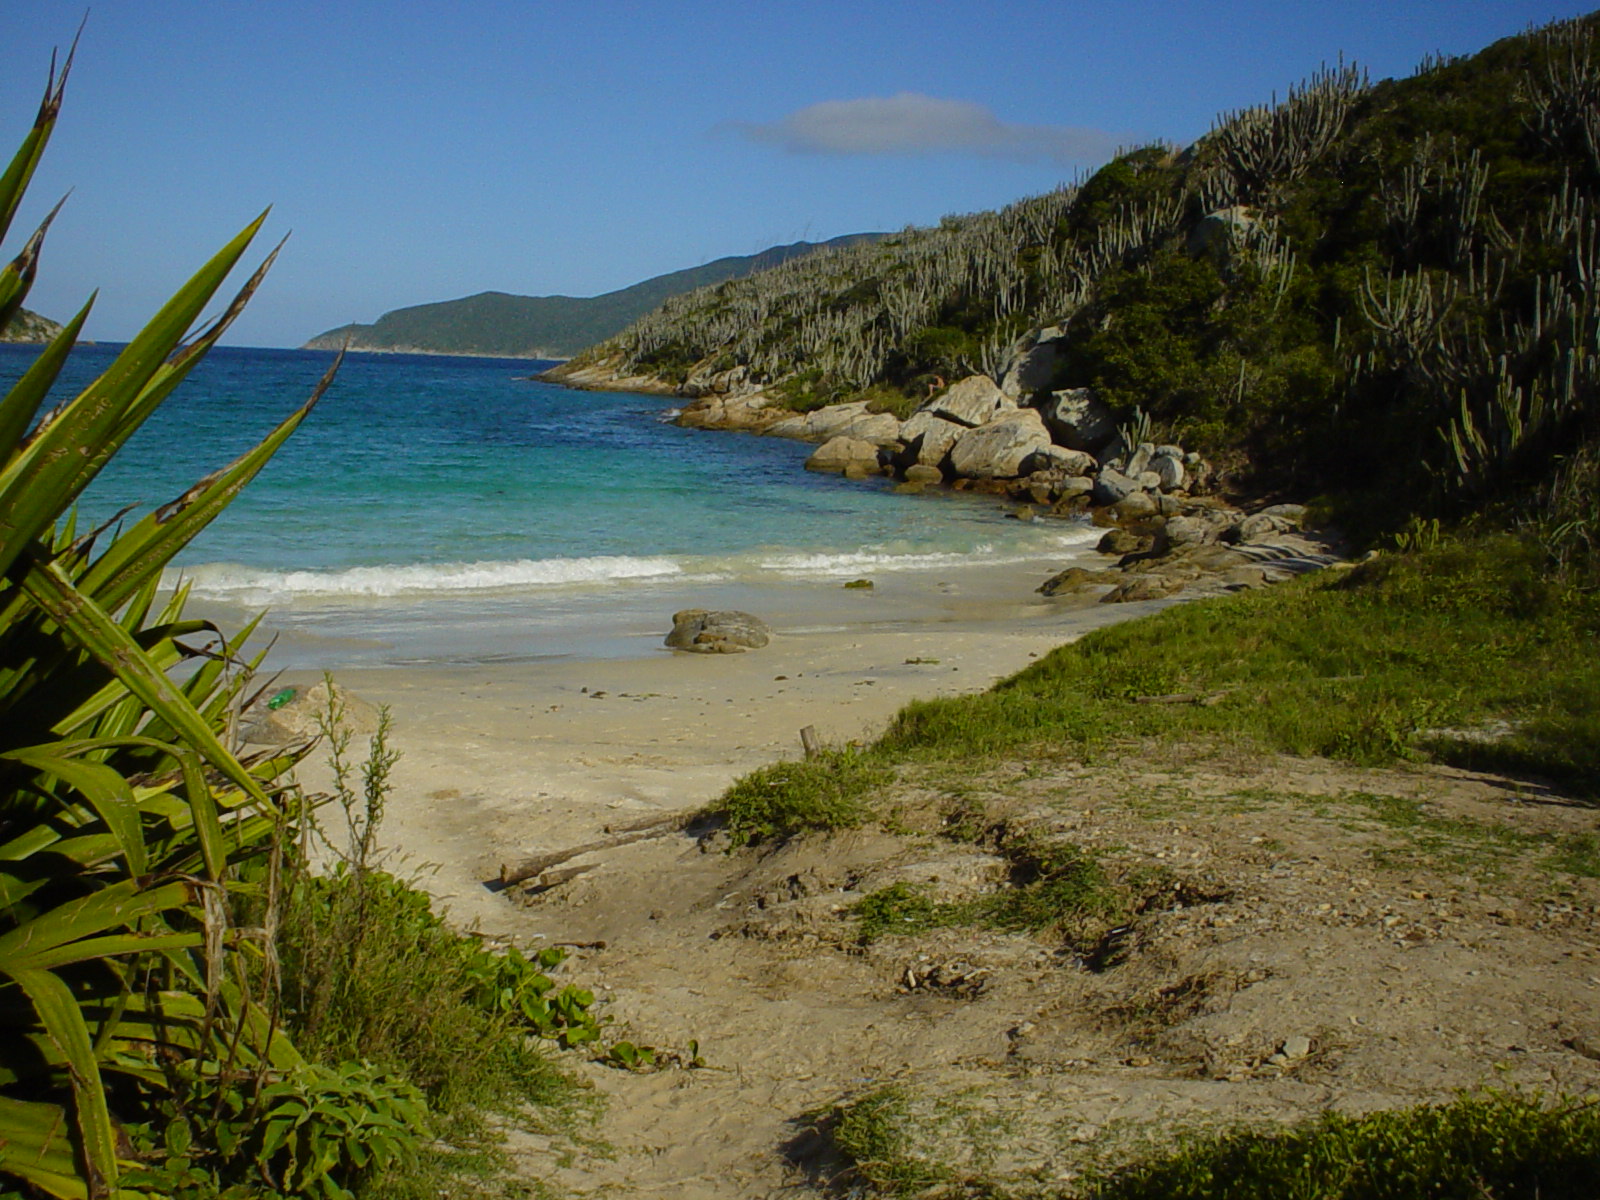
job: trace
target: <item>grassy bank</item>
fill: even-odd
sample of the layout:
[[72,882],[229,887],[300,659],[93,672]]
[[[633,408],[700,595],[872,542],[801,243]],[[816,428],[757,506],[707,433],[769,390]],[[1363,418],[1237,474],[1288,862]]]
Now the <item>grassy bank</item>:
[[975,765],[1005,756],[1088,759],[1146,739],[1232,743],[1295,755],[1321,755],[1364,765],[1425,760],[1525,775],[1589,801],[1600,796],[1600,596],[1548,571],[1538,546],[1506,535],[1381,556],[1349,570],[1324,572],[1258,592],[1176,606],[1149,618],[1095,631],[981,695],[916,702],[904,709],[877,743],[762,769],[738,782],[714,807],[737,842],[860,824],[875,815],[871,801],[898,766],[934,762]]
[[852,1176],[881,1196],[1029,1198],[1037,1200],[1256,1200],[1267,1197],[1314,1197],[1318,1200],[1587,1200],[1600,1186],[1600,1109],[1592,1099],[1546,1098],[1521,1092],[1472,1092],[1447,1103],[1353,1117],[1328,1113],[1280,1131],[1249,1128],[1181,1132],[1130,1129],[1079,1150],[1081,1159],[1075,1183],[996,1189],[971,1172],[929,1156],[928,1149],[954,1140],[975,1145],[1002,1135],[956,1097],[931,1098],[889,1087],[842,1106],[821,1121],[849,1163]]

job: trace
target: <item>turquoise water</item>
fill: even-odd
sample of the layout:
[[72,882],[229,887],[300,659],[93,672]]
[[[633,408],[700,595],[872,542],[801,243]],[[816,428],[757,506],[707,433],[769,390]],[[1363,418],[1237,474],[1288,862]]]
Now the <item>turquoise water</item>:
[[[687,430],[668,424],[662,398],[574,391],[529,381],[539,364],[518,360],[351,354],[319,407],[242,496],[176,562],[201,602],[272,608],[274,621],[312,636],[383,645],[394,662],[429,641],[458,656],[497,652],[504,635],[490,618],[541,601],[541,634],[552,636],[551,621],[645,607],[660,595],[1020,561],[1083,542],[1089,534],[1079,527],[1012,522],[991,502],[946,494],[909,496],[800,469],[811,447],[788,440]],[[86,518],[101,521],[129,503],[143,509],[165,502],[248,448],[305,398],[332,357],[324,352],[223,348],[214,351],[97,480],[83,506]],[[60,391],[74,391],[108,365],[116,346],[77,350]],[[0,346],[0,381],[19,376],[36,351]]]

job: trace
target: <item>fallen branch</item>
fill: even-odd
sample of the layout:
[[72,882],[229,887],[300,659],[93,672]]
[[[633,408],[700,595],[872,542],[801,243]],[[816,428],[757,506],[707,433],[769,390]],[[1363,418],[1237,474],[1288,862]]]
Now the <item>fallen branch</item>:
[[1228,693],[1229,688],[1209,693],[1186,693],[1135,697],[1135,702],[1142,704],[1195,704],[1203,706],[1211,706],[1220,702]]
[[499,888],[504,889],[525,882],[552,868],[584,854],[606,850],[644,840],[668,835],[682,830],[692,818],[693,813],[678,813],[665,818],[653,817],[642,822],[617,828],[610,836],[572,848],[526,859],[514,865],[502,864],[499,876]]

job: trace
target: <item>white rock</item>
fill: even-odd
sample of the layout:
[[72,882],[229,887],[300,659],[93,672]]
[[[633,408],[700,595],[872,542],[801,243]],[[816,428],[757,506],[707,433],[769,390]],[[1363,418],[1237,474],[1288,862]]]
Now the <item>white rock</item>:
[[1051,444],[1050,437],[1038,412],[1030,408],[1011,412],[962,435],[951,451],[951,465],[957,475],[969,478],[1014,478],[1021,474],[1023,461]]
[[992,379],[983,375],[974,375],[957,382],[944,392],[924,403],[917,411],[931,413],[968,428],[976,428],[984,425],[1002,413],[1016,410],[1016,403],[1002,392]]

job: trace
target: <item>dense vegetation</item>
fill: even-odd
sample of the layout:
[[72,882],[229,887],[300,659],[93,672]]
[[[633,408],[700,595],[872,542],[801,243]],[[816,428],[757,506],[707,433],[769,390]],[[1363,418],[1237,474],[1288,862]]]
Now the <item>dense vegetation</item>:
[[1584,545],[1595,529],[1577,495],[1593,498],[1598,424],[1595,202],[1600,186],[1600,24],[1592,16],[1505,40],[1470,58],[1428,61],[1412,78],[1373,85],[1354,67],[1327,68],[1277,103],[1230,114],[1184,152],[1157,145],[1128,152],[1083,181],[995,212],[946,218],[938,228],[908,229],[881,242],[818,255],[674,299],[582,358],[671,378],[744,366],[752,379],[835,400],[885,386],[919,398],[939,381],[978,371],[994,375],[1041,331],[1065,331],[1065,354],[1052,388],[1089,386],[1131,418],[1137,408],[1154,420],[1154,434],[1254,472],[1256,485],[1381,500],[1385,513],[1458,512],[1510,497]]
[[[78,530],[72,508],[86,486],[224,334],[262,280],[270,256],[214,321],[190,332],[265,220],[263,213],[204,265],[85,390],[42,412],[88,313],[88,304],[48,342],[0,403],[0,1027],[0,1194],[84,1198],[471,1195],[497,1166],[489,1115],[526,1116],[530,1105],[571,1104],[570,1090],[534,1039],[580,1044],[598,1035],[588,994],[549,978],[561,954],[494,953],[443,926],[421,893],[379,871],[370,854],[393,759],[381,727],[364,767],[341,766],[331,829],[289,773],[309,746],[243,755],[236,737],[239,714],[254,697],[245,631],[231,639],[184,614],[186,590],[158,598],[163,567],[222,511],[304,419],[338,370],[336,362],[312,397],[249,452],[163,507],[114,529]],[[36,121],[0,178],[0,237],[10,225],[57,120],[71,58],[58,78],[53,70]],[[35,274],[44,228],[0,272],[0,326],[17,314]],[[334,872],[314,874],[306,848],[320,837]],[[324,727],[337,757],[347,752],[336,710]]]
[[614,334],[673,296],[765,270],[820,249],[844,247],[874,240],[877,234],[843,236],[824,243],[797,242],[749,256],[732,256],[651,278],[619,290],[592,297],[543,296],[531,297],[490,291],[459,299],[402,308],[386,313],[375,324],[350,324],[326,332],[308,341],[307,348],[340,349],[349,337],[351,349],[394,350],[517,357],[566,358]]

